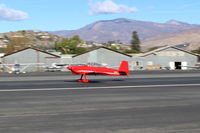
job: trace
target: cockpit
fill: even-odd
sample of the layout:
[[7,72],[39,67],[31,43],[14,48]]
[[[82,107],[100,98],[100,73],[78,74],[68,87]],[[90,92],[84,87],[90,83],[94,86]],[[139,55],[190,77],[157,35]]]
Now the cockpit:
[[89,62],[85,64],[70,64],[67,66],[86,66],[99,67],[106,67],[106,64],[102,64],[94,62]]
[[105,65],[94,62],[90,62],[86,64],[87,66],[98,67],[105,67]]

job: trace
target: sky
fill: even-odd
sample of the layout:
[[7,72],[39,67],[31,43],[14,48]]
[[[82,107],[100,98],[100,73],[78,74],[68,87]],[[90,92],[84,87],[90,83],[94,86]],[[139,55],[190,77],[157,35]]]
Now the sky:
[[144,21],[149,21],[154,22],[163,23],[169,20],[176,20],[186,22],[192,24],[200,24],[200,0],[0,0],[0,33],[22,30],[36,30],[47,31],[70,30],[76,30],[94,22],[102,20],[110,20],[120,18],[125,18]]

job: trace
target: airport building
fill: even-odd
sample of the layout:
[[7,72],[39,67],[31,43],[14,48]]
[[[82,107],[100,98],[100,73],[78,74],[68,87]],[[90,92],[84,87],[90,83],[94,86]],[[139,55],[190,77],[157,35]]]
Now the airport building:
[[[67,65],[72,64],[76,64],[97,63],[103,65],[107,67],[118,68],[122,60],[125,60],[129,62],[129,66],[130,70],[154,70],[167,69],[171,70],[180,69],[184,70],[189,69],[189,66],[195,66],[199,61],[199,55],[190,52],[173,46],[163,47],[149,52],[136,55],[130,55],[119,52],[105,47],[100,47],[82,54],[74,55],[63,55],[59,53],[52,52],[48,52],[33,48],[29,47],[13,53],[6,55],[1,58],[1,64],[20,64],[20,67],[25,68],[25,71],[44,71],[46,67],[50,68],[52,67],[56,67],[55,64],[61,64],[59,65],[65,64]],[[6,66],[4,66],[4,70],[13,69],[7,66]]]
[[184,70],[189,69],[190,66],[195,66],[199,61],[199,55],[195,54],[185,50],[172,46],[166,46],[143,54],[139,56],[135,57],[132,58],[132,59],[134,66],[135,67],[139,66],[139,68],[147,70],[158,69],[167,69],[172,70],[179,69]]
[[43,71],[45,66],[49,66],[53,63],[60,63],[60,56],[49,53],[48,52],[33,48],[29,47],[6,55],[2,57],[1,62],[1,64],[5,64],[1,67],[3,67],[4,71],[11,71],[12,69],[16,69],[13,67],[17,67],[19,69],[23,69],[26,71]]
[[72,61],[72,63],[77,64],[84,64],[89,62],[90,63],[98,63],[103,65],[104,66],[116,68],[118,68],[118,67],[123,59],[124,60],[131,62],[130,61],[132,56],[130,55],[119,52],[105,47],[99,47],[99,48],[89,51],[85,53],[73,56]]

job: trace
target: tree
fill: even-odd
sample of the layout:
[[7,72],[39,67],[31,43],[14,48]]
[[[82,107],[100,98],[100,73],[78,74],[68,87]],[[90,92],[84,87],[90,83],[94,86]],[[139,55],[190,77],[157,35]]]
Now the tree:
[[20,50],[29,46],[29,39],[24,37],[14,37],[12,38],[11,38],[5,50],[5,53],[8,54],[9,54],[16,51]]
[[118,50],[116,46],[111,46],[110,49],[117,51]]
[[134,53],[138,53],[138,51],[132,49],[130,50],[125,50],[124,53],[129,54]]
[[198,49],[190,51],[197,54],[200,54],[200,46]]
[[75,36],[71,38],[65,38],[60,41],[62,42],[57,43],[55,46],[56,50],[61,52],[63,54],[78,54],[83,53],[87,50],[86,49],[82,47],[78,47],[79,43],[80,44],[84,42],[78,37],[80,36]]
[[140,43],[141,43],[136,31],[134,31],[133,33],[132,31],[132,35],[131,46],[132,50],[136,52],[137,53],[141,52]]

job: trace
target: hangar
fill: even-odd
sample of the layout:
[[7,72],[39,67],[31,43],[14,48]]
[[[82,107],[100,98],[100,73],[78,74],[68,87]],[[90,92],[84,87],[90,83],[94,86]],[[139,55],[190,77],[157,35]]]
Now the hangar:
[[132,56],[130,55],[119,52],[105,47],[100,47],[95,49],[82,54],[76,55],[72,57],[72,63],[79,64],[79,63],[82,64],[90,62],[91,63],[98,63],[104,65],[108,67],[114,67],[118,68],[122,60],[125,60],[130,62]]
[[[142,53],[137,55],[130,55],[120,52],[104,47],[100,47],[84,53],[83,54],[73,55],[68,55],[56,54],[52,52],[48,52],[44,51],[34,48],[29,47],[7,55],[3,56],[1,60],[2,64],[31,64],[36,63],[34,64],[40,63],[44,64],[43,66],[49,67],[56,63],[59,64],[79,64],[94,63],[98,63],[108,67],[117,68],[119,67],[121,61],[124,60],[128,61],[130,70],[150,70],[167,69],[171,70],[180,69],[185,70],[190,68],[186,66],[195,66],[199,61],[199,55],[190,52],[173,46],[166,46],[146,53]],[[43,70],[45,69],[38,65],[32,65],[27,68],[26,67],[26,71],[34,71]]]
[[[2,64],[7,64],[9,66],[10,63],[11,64],[20,64],[21,66],[22,67],[26,69],[25,71],[39,71],[44,69],[44,66],[50,66],[51,64],[56,62],[59,63],[60,59],[59,61],[60,56],[49,53],[48,52],[37,49],[35,48],[29,47],[6,55],[2,57]],[[11,68],[9,67],[13,67],[15,66],[11,65],[8,67],[4,66],[3,70],[8,71],[7,69],[13,69]],[[23,65],[25,66],[22,66]]]
[[139,66],[143,69],[167,69],[171,70],[180,69],[185,70],[189,68],[188,66],[195,66],[199,60],[199,55],[195,54],[185,50],[178,48],[174,46],[166,46],[143,54],[139,56],[135,57],[132,58],[132,62],[134,65],[134,67]]

